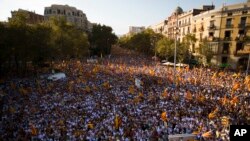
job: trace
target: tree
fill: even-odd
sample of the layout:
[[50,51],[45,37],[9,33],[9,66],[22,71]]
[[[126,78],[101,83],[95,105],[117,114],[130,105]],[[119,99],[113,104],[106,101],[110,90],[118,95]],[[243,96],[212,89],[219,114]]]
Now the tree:
[[208,39],[204,39],[202,43],[200,44],[199,49],[200,54],[206,59],[206,63],[210,64],[211,63],[211,59],[212,59],[214,54],[211,47],[210,46],[208,41],[206,40]]
[[91,45],[91,49],[93,54],[98,55],[110,54],[111,50],[111,46],[117,42],[118,37],[112,32],[114,30],[110,27],[105,25],[103,25],[98,24],[93,26],[92,31],[89,36],[89,40]]
[[129,36],[127,36],[120,38],[119,43],[122,47],[123,47],[137,51],[148,55],[153,55],[155,53],[156,49],[156,45],[157,41],[164,37],[160,34],[156,33],[151,29],[147,29],[142,32],[135,34],[133,34]]
[[69,23],[67,23],[66,19],[62,17],[63,18],[51,18],[48,23],[45,24],[51,28],[52,28],[51,39],[54,52],[54,58],[61,59],[77,58],[81,58],[82,56],[86,56],[88,52],[89,44],[88,39],[86,33],[83,32],[79,30],[73,25]]
[[156,50],[160,57],[165,58],[167,60],[169,60],[171,57],[173,60],[174,50],[174,40],[170,39],[165,37],[166,38],[163,38],[157,42],[156,46]]

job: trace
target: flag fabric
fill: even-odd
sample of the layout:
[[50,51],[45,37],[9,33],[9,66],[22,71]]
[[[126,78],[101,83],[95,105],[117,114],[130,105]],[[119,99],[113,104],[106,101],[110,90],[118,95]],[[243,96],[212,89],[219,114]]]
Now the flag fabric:
[[239,89],[240,87],[240,83],[238,82],[236,82],[233,87],[232,90],[235,91]]
[[116,114],[114,124],[115,122],[115,129],[118,130],[122,123],[122,119]]
[[162,120],[166,122],[167,120],[167,112],[165,111],[166,112],[162,112],[161,117]]
[[221,124],[224,126],[228,126],[229,124],[229,117],[225,116],[221,117]]
[[239,102],[238,96],[234,96],[230,102],[232,103],[230,104],[235,104]]
[[89,129],[93,129],[94,127],[93,123],[89,122],[87,125],[87,126]]
[[130,85],[132,86],[129,86],[129,90],[128,88],[129,94],[134,94],[135,92],[134,86]]
[[195,135],[199,134],[199,132],[197,131],[193,131],[192,134]]
[[223,71],[219,73],[220,78],[221,77],[225,75],[225,73]]
[[144,96],[142,92],[139,92],[139,97],[143,97]]
[[203,102],[205,101],[205,96],[201,94],[198,96],[198,101],[202,103]]
[[215,118],[217,114],[219,109],[217,107],[215,110],[210,113],[209,112],[208,118],[211,119]]
[[153,76],[155,75],[154,69],[153,71],[152,68],[149,72],[150,75]]
[[167,89],[166,91],[165,89],[161,96],[164,98],[168,97]]
[[85,89],[86,92],[89,93],[91,92],[91,90],[89,86],[86,86]]
[[32,136],[36,136],[38,133],[37,128],[33,125],[31,125],[31,132]]
[[212,137],[212,132],[210,131],[207,132],[202,134],[202,137],[207,138]]
[[104,81],[103,86],[105,89],[109,89],[110,87],[110,86],[109,82],[105,82]]
[[186,93],[185,99],[186,98],[188,100],[192,100],[192,95],[190,91],[188,90]]
[[212,79],[216,79],[218,77],[218,73],[216,72],[215,72],[212,77]]
[[222,105],[226,105],[228,101],[227,97],[226,99],[226,94],[222,99]]

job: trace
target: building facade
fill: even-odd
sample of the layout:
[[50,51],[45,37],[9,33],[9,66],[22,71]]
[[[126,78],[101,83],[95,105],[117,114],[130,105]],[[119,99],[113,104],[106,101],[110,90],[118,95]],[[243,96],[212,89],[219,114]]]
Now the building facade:
[[188,34],[192,34],[196,36],[197,42],[189,48],[195,56],[202,56],[199,51],[201,44],[206,43],[211,50],[213,55],[211,63],[218,66],[222,64],[229,64],[232,68],[236,69],[240,68],[245,69],[247,65],[248,57],[250,50],[250,0],[246,0],[248,2],[236,4],[224,6],[214,10],[214,5],[205,5],[199,9],[195,9],[185,12],[179,7],[167,18],[167,26],[161,23],[156,25],[150,26],[155,32],[160,33],[163,29],[167,28],[165,36],[174,40],[177,34],[177,39],[182,42],[184,37]]
[[169,35],[168,34],[168,28],[167,24],[168,26],[168,21],[166,20],[163,21],[154,25],[149,26],[148,28],[152,29],[155,33],[159,33],[165,36]]
[[247,65],[248,55],[247,53],[242,53],[250,48],[249,44],[250,38],[249,39],[250,33],[250,18],[249,20],[250,12],[250,2],[245,2],[247,3],[243,3],[232,5],[224,6],[218,9],[205,12],[198,15],[194,16],[193,21],[194,33],[197,39],[195,47],[198,51],[199,46],[202,42],[206,41],[213,52],[214,55],[210,63],[217,65],[224,64],[229,64],[232,68],[237,69],[245,69]]
[[70,6],[66,5],[52,5],[49,7],[45,7],[44,14],[45,20],[49,20],[50,17],[65,17],[66,21],[75,25],[80,29],[86,31],[90,31],[92,27],[92,25],[87,19],[86,14],[82,12],[82,11]]
[[145,27],[143,26],[129,26],[129,33],[127,34],[136,34],[141,32],[145,30]]
[[40,23],[44,21],[44,16],[42,15],[40,15],[34,12],[21,9],[16,10],[18,11],[11,11],[11,18],[8,19],[10,20],[15,17],[18,13],[24,13],[27,17],[27,23],[30,24],[35,24]]

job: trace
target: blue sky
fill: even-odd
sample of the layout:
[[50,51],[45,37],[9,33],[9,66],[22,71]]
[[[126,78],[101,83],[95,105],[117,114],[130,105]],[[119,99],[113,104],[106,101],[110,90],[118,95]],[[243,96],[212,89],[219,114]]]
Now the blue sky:
[[124,34],[128,32],[129,26],[147,26],[158,23],[168,17],[178,5],[185,11],[189,10],[193,8],[198,8],[204,5],[213,3],[217,8],[222,6],[223,2],[227,5],[244,2],[248,0],[0,0],[0,21],[6,21],[11,16],[10,11],[15,10],[19,8],[37,12],[35,13],[43,14],[44,8],[45,6],[49,6],[52,4],[67,4],[81,10],[86,14],[88,19],[90,22],[99,23],[111,26],[116,34]]

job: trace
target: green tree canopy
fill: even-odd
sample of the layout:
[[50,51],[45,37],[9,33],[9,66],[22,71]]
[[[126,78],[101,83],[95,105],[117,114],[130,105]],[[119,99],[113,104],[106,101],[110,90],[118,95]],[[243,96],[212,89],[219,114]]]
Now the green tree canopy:
[[116,43],[118,38],[117,37],[113,32],[113,29],[111,27],[104,25],[103,25],[98,24],[93,26],[92,31],[89,36],[89,39],[91,46],[92,53],[96,55],[106,54],[110,54],[111,50],[111,46]]

